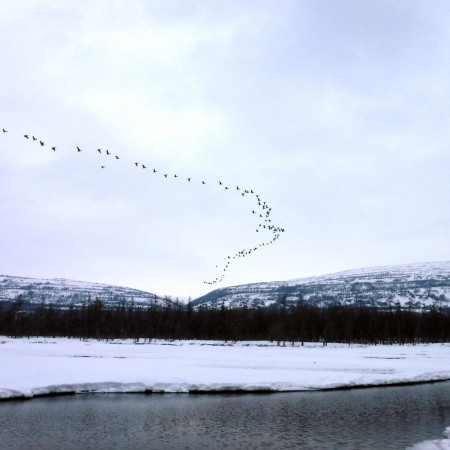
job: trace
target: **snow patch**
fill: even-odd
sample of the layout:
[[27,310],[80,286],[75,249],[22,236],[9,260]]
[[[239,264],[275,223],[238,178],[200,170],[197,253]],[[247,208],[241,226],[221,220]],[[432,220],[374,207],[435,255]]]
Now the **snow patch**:
[[448,439],[440,439],[424,441],[416,444],[411,447],[408,447],[407,450],[450,450],[450,426],[445,429],[444,434]]

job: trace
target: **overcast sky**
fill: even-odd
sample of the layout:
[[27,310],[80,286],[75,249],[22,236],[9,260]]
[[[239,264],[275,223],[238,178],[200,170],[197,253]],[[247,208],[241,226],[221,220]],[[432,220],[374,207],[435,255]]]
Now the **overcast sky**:
[[[9,131],[0,135],[0,274],[32,277],[65,278],[122,285],[164,294],[195,298],[217,287],[263,281],[282,280],[370,266],[446,260],[450,259],[450,4],[446,1],[191,1],[14,1],[0,0],[0,127]],[[202,283],[222,275],[224,258],[271,239],[274,234],[258,232],[254,195],[242,197],[235,186],[254,190],[271,208],[272,223],[286,230],[274,244],[262,247],[247,257],[233,260],[222,283],[211,286]],[[23,137],[26,133],[45,141],[44,147]],[[98,153],[96,148],[109,149],[111,156]],[[231,187],[227,192],[218,181]]]

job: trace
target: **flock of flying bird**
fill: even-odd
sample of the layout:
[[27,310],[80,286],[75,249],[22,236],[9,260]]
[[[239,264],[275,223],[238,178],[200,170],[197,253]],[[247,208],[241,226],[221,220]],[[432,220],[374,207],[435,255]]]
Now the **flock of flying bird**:
[[[244,197],[248,195],[253,196],[255,201],[255,207],[250,212],[257,217],[259,222],[256,232],[258,233],[266,231],[272,233],[272,238],[250,248],[241,250],[224,258],[225,264],[220,268],[221,274],[211,281],[204,281],[204,284],[213,285],[222,281],[229,267],[233,261],[239,258],[244,258],[254,252],[263,247],[273,244],[285,230],[274,225],[270,217],[272,209],[267,203],[260,198],[260,196],[251,189],[245,189],[239,186],[233,188],[225,185],[222,181],[218,181],[217,185],[225,190],[234,191]],[[135,162],[134,165],[138,168],[143,169],[149,169],[152,174],[160,173],[166,178],[182,178],[175,174],[173,176],[166,173],[159,172],[156,168],[151,168],[145,164]],[[45,142],[31,134],[24,134],[23,137],[28,140],[35,142],[41,147],[46,146]],[[122,159],[117,155],[112,154],[108,149],[97,148],[97,152],[106,156],[110,156],[114,161]],[[191,177],[185,177],[188,183],[195,182]],[[76,152],[79,153],[84,150],[76,146]],[[51,150],[56,151],[57,146],[50,146]],[[8,133],[7,129],[3,128],[2,133]],[[206,185],[205,180],[200,180],[202,185]],[[100,165],[100,169],[105,169],[106,165]],[[219,268],[218,264],[215,268]]]

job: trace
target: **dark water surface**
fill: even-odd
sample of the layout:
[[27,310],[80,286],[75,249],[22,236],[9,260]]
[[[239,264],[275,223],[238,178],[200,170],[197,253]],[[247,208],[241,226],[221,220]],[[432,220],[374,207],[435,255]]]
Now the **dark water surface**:
[[278,449],[291,448],[316,449],[399,449],[427,439],[441,439],[444,429],[450,425],[450,382],[409,386],[346,390],[267,394],[220,394],[204,395],[182,394],[91,394],[70,396],[38,398],[26,401],[0,402],[0,449],[160,449],[233,448]]

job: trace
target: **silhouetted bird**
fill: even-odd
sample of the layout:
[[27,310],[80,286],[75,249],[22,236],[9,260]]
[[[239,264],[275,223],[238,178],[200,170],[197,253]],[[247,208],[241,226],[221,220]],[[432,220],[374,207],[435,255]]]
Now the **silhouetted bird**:
[[[261,243],[257,246],[248,250],[242,250],[238,252],[233,256],[228,256],[224,258],[227,262],[223,269],[222,277],[217,277],[212,281],[203,283],[211,285],[221,282],[225,278],[225,273],[231,264],[232,260],[242,257],[243,258],[249,255],[259,248],[273,243],[280,237],[280,233],[284,232],[284,229],[273,225],[267,225],[260,223],[255,231],[258,232],[260,227],[273,231],[273,237],[270,241]],[[253,191],[236,186],[236,190],[242,190],[241,195],[244,196],[250,193],[255,195],[259,206],[266,211],[265,217],[260,213],[259,218],[265,218],[264,222],[271,222],[271,220],[267,218],[270,214],[271,210],[266,202],[261,200],[258,194]],[[108,149],[103,150],[99,148],[96,150],[101,154],[104,150],[107,156],[111,154]],[[138,168],[140,164],[143,169],[147,169],[146,165],[135,162],[135,166]],[[31,135],[25,134],[24,138],[29,139]],[[77,146],[77,152],[81,152],[83,150]],[[45,145],[43,141],[39,140],[41,146]],[[114,155],[115,159],[119,160],[120,156]],[[224,186],[224,190],[229,190],[229,186]],[[57,147],[53,146],[51,150],[56,151]],[[188,176],[187,181],[191,182],[192,178]],[[38,140],[35,136],[32,136],[33,141]],[[3,134],[9,131],[3,128]],[[107,167],[101,164],[101,170]],[[223,185],[223,181],[218,181],[219,185]],[[256,210],[251,210],[252,214],[256,214]],[[178,175],[174,174],[173,177],[178,179]],[[153,168],[153,173],[157,173],[157,170]],[[202,185],[208,184],[202,180]],[[167,172],[163,177],[168,178]],[[217,269],[219,266],[215,265]]]
[[5,130],[3,127],[3,133],[7,133],[8,131],[9,130]]

